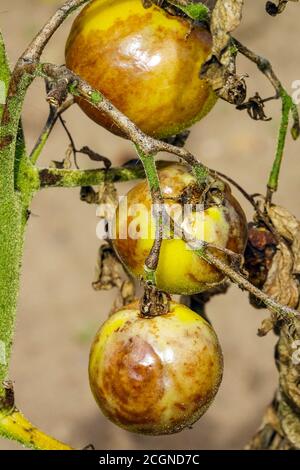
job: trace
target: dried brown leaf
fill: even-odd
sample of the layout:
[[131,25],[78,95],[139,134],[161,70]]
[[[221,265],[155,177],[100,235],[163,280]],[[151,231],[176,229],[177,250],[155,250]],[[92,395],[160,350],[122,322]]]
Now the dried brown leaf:
[[275,228],[281,236],[291,243],[291,249],[294,257],[293,272],[295,274],[300,274],[300,223],[295,216],[291,214],[288,210],[280,206],[274,205],[268,209],[268,214]]
[[236,74],[236,53],[231,41],[231,32],[236,29],[240,22],[242,17],[243,0],[218,0],[212,12],[210,28],[213,38],[213,45],[211,54],[203,66],[201,72],[201,77],[208,79],[213,89],[219,97],[237,106],[242,104],[246,97],[246,84],[244,78]]
[[242,16],[243,0],[218,0],[212,13],[211,22],[211,31],[213,38],[213,42],[212,55],[218,58],[222,64],[222,54],[229,44],[230,40],[230,33],[235,30],[240,23]]
[[278,411],[279,417],[284,434],[291,443],[295,448],[300,449],[300,422],[299,417],[296,412],[292,409],[285,400],[280,401]]
[[286,6],[287,5],[289,1],[297,2],[300,0],[278,0],[278,4],[276,5],[274,1],[267,1],[266,6],[266,11],[272,16],[276,16],[284,11]]
[[122,285],[122,275],[121,277],[122,266],[111,247],[105,244],[100,247],[96,272],[96,280],[92,284],[93,288],[98,291],[99,290],[110,290],[116,287],[120,288]]
[[299,284],[293,275],[293,266],[294,262],[293,255],[285,243],[281,242],[278,246],[278,250],[275,255],[265,284],[263,289],[265,293],[279,302],[292,308],[297,308],[299,301]]

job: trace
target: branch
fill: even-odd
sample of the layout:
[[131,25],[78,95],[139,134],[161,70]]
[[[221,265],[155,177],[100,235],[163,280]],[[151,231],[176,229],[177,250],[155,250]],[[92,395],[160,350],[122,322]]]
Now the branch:
[[45,47],[53,35],[56,31],[61,25],[67,17],[77,9],[92,0],[67,0],[65,4],[58,9],[50,19],[39,32],[21,57],[22,61],[27,62],[37,62],[40,58],[42,54]]
[[107,169],[74,170],[70,169],[43,168],[39,169],[40,187],[43,188],[57,187],[64,188],[73,188],[78,187],[98,185],[104,182],[124,182],[144,178],[145,174],[143,168],[137,166],[136,168],[129,168],[119,167]]
[[[269,177],[267,188],[267,194],[266,199],[269,204],[272,200],[273,193],[277,191],[279,179],[280,172],[283,156],[289,122],[290,114],[291,110],[294,120],[294,124],[292,130],[292,135],[295,140],[299,137],[299,118],[297,109],[291,98],[281,86],[280,95],[282,102],[282,113],[280,127],[278,137],[277,149],[275,157]],[[295,130],[295,134],[293,136],[293,130]]]
[[6,381],[2,384],[4,395],[0,397],[0,436],[9,439],[14,440],[29,448],[40,450],[72,450],[72,448],[46,434],[36,427],[32,425],[24,415],[16,408],[15,404],[14,389],[11,381]]
[[14,408],[10,413],[6,414],[0,411],[0,435],[7,439],[14,440],[27,447],[28,448],[39,450],[73,450],[71,447],[57,440],[46,434],[30,423],[21,412]]
[[70,93],[76,96],[80,96],[106,115],[110,117],[113,121],[124,133],[140,150],[145,155],[155,155],[159,152],[166,152],[175,155],[184,160],[187,164],[191,166],[199,184],[204,184],[209,174],[209,169],[202,164],[189,152],[185,149],[174,146],[162,141],[157,140],[145,134],[126,116],[120,111],[107,99],[98,91],[93,88],[78,76],[63,66],[58,66],[51,64],[41,64],[36,70],[36,74],[43,77],[47,76],[57,81],[64,78],[68,81]]
[[[293,325],[295,321],[300,319],[300,312],[278,302],[274,299],[270,297],[247,280],[238,270],[234,269],[228,264],[217,257],[210,251],[210,246],[207,242],[198,240],[193,238],[183,230],[183,239],[195,253],[210,264],[214,266],[233,282],[239,286],[242,290],[246,290],[266,305],[266,307],[277,314],[277,318],[284,321],[289,325]],[[225,250],[216,246],[214,248],[226,253],[226,251],[230,254],[229,250]],[[174,227],[177,229],[181,229],[173,219]],[[194,248],[200,245],[200,248]]]
[[1,121],[0,144],[1,157],[6,163],[5,173],[10,176],[9,185],[10,189],[13,190],[14,180],[14,167],[15,163],[14,159],[18,129],[25,95],[35,76],[35,72],[37,64],[46,45],[54,33],[67,17],[71,13],[90,0],[68,0],[62,7],[58,9],[38,34],[20,58],[17,63],[12,74],[6,101]]
[[270,297],[263,292],[252,284],[238,272],[215,256],[206,248],[204,243],[204,248],[198,250],[198,255],[217,268],[222,272],[242,289],[247,291],[252,294],[266,305],[266,307],[273,311],[283,320],[289,322],[294,322],[295,319],[300,319],[300,315],[299,311],[297,311],[278,302],[274,299]]
[[154,243],[145,262],[145,270],[146,280],[152,282],[155,286],[155,272],[158,265],[163,235],[163,198],[160,186],[160,183],[156,167],[155,159],[153,155],[144,155],[138,147],[137,152],[143,165],[148,183],[152,201],[152,207],[155,224],[155,230],[156,230]]
[[29,157],[32,163],[35,164],[39,157],[58,119],[63,113],[73,105],[74,101],[75,100],[71,99],[62,104],[59,108],[53,107],[55,106],[50,106],[49,116],[48,117],[45,125]]

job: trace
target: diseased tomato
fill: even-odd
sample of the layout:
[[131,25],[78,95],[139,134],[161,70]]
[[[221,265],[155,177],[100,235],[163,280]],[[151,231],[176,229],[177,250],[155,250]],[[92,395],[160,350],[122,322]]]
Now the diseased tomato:
[[[172,163],[163,165],[159,172],[159,177],[166,207],[173,219],[178,209],[181,216],[182,232],[175,236],[171,229],[164,233],[156,275],[157,288],[172,294],[190,295],[199,293],[215,286],[224,280],[224,276],[221,272],[201,258],[183,238],[187,228],[191,240],[205,241],[216,247],[228,249],[238,254],[243,254],[247,238],[247,225],[244,213],[236,199],[232,196],[229,186],[221,180],[216,180],[217,188],[212,187],[204,196],[189,168],[182,164]],[[146,179],[129,191],[127,195],[127,208],[126,213],[122,202],[117,209],[115,220],[115,231],[113,243],[117,254],[132,274],[139,277],[144,275],[144,265],[152,247],[155,236],[155,224],[152,215],[152,202]],[[228,263],[228,256],[214,247],[211,252]],[[190,214],[184,215],[189,208]]]
[[150,318],[143,318],[137,302],[113,314],[101,327],[95,339],[91,349],[89,368],[90,385],[96,401],[105,415],[116,424],[130,431],[154,435],[175,433],[197,421],[206,411],[218,390],[222,377],[223,363],[221,350],[215,333],[211,326],[197,314],[183,305],[171,302],[168,313]]
[[[161,138],[175,134],[190,126],[208,113],[215,103],[216,97],[207,81],[199,79],[199,73],[201,66],[209,55],[212,43],[210,32],[199,26],[191,28],[190,23],[184,19],[172,16],[156,6],[145,9],[140,0],[95,0],[87,5],[74,22],[66,47],[66,63],[69,68],[84,79],[92,86],[103,93],[115,106],[125,114],[146,133]],[[78,103],[88,116],[114,133],[120,135],[121,131],[112,121],[88,103],[78,98]]]

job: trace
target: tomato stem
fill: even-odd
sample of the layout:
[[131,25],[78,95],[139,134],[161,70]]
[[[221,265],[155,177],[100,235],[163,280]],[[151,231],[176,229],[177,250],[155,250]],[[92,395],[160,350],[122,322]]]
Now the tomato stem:
[[28,420],[21,412],[14,408],[8,414],[0,410],[0,435],[7,439],[14,440],[29,448],[37,450],[73,450],[70,446],[59,441],[50,436],[31,424]]
[[281,120],[278,137],[277,148],[275,157],[269,177],[267,188],[267,195],[266,199],[269,204],[271,202],[273,193],[277,191],[278,188],[279,178],[285,145],[289,122],[290,115],[291,113],[294,119],[294,124],[292,128],[292,138],[297,139],[299,135],[299,118],[297,108],[292,99],[284,89],[283,87],[280,87],[280,96],[282,101]]

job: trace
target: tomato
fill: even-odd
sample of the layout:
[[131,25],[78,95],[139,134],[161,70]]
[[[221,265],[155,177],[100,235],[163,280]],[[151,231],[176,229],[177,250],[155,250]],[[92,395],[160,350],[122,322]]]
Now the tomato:
[[[202,240],[217,247],[228,249],[238,254],[243,254],[247,238],[247,222],[243,211],[236,199],[232,196],[229,186],[220,180],[216,180],[218,188],[211,188],[207,194],[204,207],[199,206],[198,211],[192,210],[191,216],[184,217],[184,209],[202,202],[204,190],[200,190],[195,178],[187,166],[181,164],[171,163],[164,166],[159,172],[160,183],[166,206],[172,214],[171,207],[179,208],[185,226],[190,217],[190,241],[194,238],[198,240]],[[113,245],[119,257],[131,273],[138,277],[144,276],[144,264],[150,252],[155,237],[154,222],[151,214],[152,203],[146,179],[129,191],[127,195],[127,211],[121,203],[116,211]],[[183,238],[184,231],[179,238],[174,237],[171,231],[163,238],[156,275],[156,283],[158,288],[172,294],[190,295],[202,292],[224,281],[224,275],[218,270],[201,258]],[[220,250],[212,249],[213,253],[227,263],[229,258]]]
[[103,325],[97,334],[91,349],[89,368],[90,385],[96,401],[105,415],[116,424],[130,431],[154,435],[175,433],[197,421],[206,411],[218,390],[222,378],[223,362],[221,350],[214,330],[204,319],[184,305],[171,302],[168,313],[150,318],[144,318],[140,313],[139,306],[136,302],[113,314]]
[[[69,68],[106,96],[119,109],[147,134],[160,138],[176,134],[193,124],[207,114],[215,103],[216,97],[207,81],[200,80],[199,73],[201,66],[210,54],[212,43],[211,34],[201,26],[191,27],[187,20],[170,15],[156,5],[145,10],[140,0],[95,0],[85,7],[75,21],[66,45],[66,63]],[[118,135],[122,134],[120,130],[110,119],[85,101],[78,99],[79,104],[86,114],[96,122]]]

